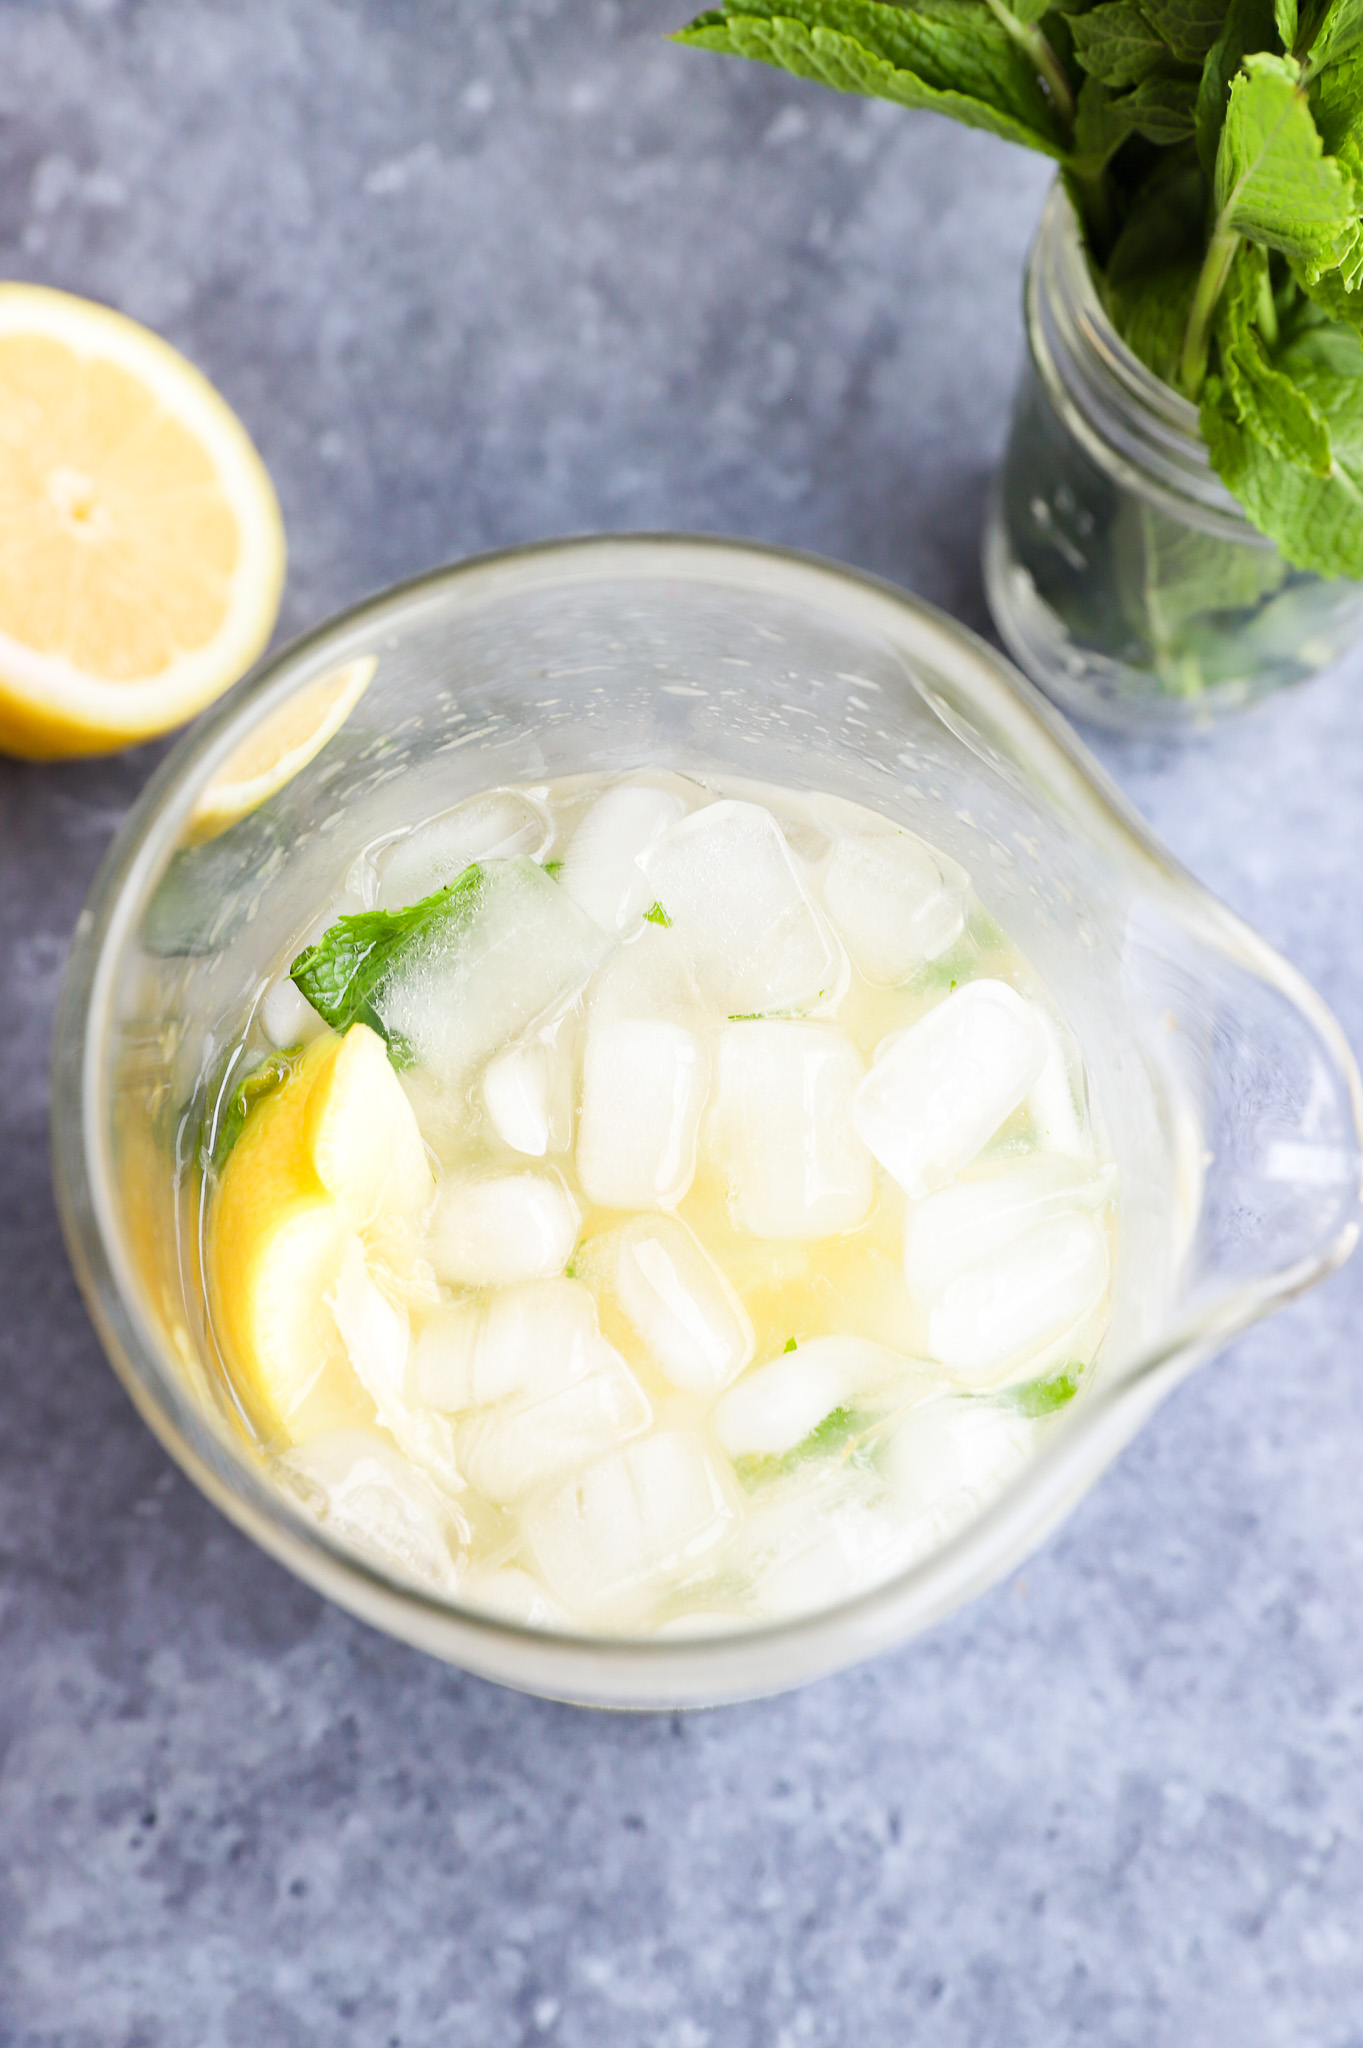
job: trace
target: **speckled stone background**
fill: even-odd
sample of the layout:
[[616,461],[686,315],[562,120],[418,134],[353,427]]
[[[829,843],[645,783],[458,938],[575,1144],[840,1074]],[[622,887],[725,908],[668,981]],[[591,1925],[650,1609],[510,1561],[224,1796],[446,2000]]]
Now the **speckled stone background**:
[[[1363,2041],[1363,1262],[1242,1343],[1182,1390],[1066,1528],[1012,1581],[916,1645],[797,1696],[687,1719],[598,1717],[522,1699],[442,1669],[330,1609],[251,1549],[172,1470],[116,1388],[74,1293],[48,1191],[44,1070],[50,1014],[69,932],[100,853],[157,755],[148,748],[103,765],[0,768],[0,2034],[4,2048],[502,2048],[542,2042],[565,2048],[939,2048],[1357,2048]],[[1020,349],[1017,277],[1048,171],[992,140],[667,45],[686,0],[5,0],[0,9],[0,270],[100,296],[158,327],[200,363],[241,410],[277,478],[293,545],[285,633],[384,582],[467,551],[568,530],[661,526],[729,530],[817,548],[892,576],[983,627],[977,534]],[[1363,664],[1184,752],[1106,746],[1109,761],[1178,852],[1309,974],[1363,1039]]]

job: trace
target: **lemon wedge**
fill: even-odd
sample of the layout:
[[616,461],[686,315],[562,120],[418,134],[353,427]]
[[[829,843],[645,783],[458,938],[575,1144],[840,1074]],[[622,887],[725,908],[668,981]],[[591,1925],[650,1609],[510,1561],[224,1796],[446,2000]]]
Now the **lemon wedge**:
[[372,678],[377,664],[375,656],[366,656],[342,665],[312,682],[265,720],[230,756],[200,794],[190,818],[186,836],[191,843],[210,839],[275,795],[308,764],[346,722]]
[[284,528],[270,479],[243,426],[211,384],[171,346],[135,322],[105,307],[51,289],[23,284],[0,284],[0,749],[35,759],[108,751],[182,723],[234,682],[264,648],[277,614],[285,562]]
[[215,1321],[238,1394],[262,1437],[276,1439],[330,1366],[345,1366],[345,1347],[331,1307],[347,1246],[357,1236],[391,1260],[414,1241],[435,1189],[416,1119],[376,1032],[358,1023],[342,1037],[331,1034],[308,1047],[285,1082],[254,1107],[223,1168],[209,1211],[207,1242],[208,1283]]

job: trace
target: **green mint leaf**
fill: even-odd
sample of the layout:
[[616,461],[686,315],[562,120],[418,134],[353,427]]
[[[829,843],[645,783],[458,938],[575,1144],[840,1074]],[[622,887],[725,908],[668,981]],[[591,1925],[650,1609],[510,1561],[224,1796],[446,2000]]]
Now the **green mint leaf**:
[[211,1162],[215,1171],[220,1171],[242,1133],[253,1110],[262,1099],[274,1093],[290,1077],[302,1050],[300,1046],[273,1053],[245,1076],[218,1107],[211,1145]]
[[473,863],[450,884],[402,910],[364,912],[342,918],[291,963],[290,978],[327,1023],[340,1032],[361,1021],[384,1037],[396,1064],[410,1064],[411,1050],[385,1020],[381,1007],[381,996],[397,956],[415,951],[433,931],[454,929],[472,917],[483,875],[481,864]]
[[1113,550],[1121,608],[1170,695],[1194,695],[1206,685],[1199,648],[1205,629],[1225,615],[1251,614],[1282,585],[1288,571],[1279,554],[1269,546],[1229,546],[1219,535],[1209,535],[1167,516],[1143,500],[1132,498],[1123,503],[1114,531]]
[[1067,182],[1072,200],[1081,219],[1091,219],[1091,187],[1100,176],[1116,151],[1131,136],[1131,123],[1121,111],[1122,102],[1102,80],[1089,76],[1083,80],[1078,94],[1071,152],[1066,164]]
[[1177,382],[1182,347],[1201,264],[1195,257],[1181,261],[1175,249],[1170,262],[1157,270],[1152,270],[1109,284],[1105,300],[1115,327],[1132,352],[1158,377],[1171,385]]
[[735,1468],[745,1488],[751,1490],[788,1475],[809,1459],[837,1454],[849,1455],[858,1437],[871,1426],[871,1418],[851,1407],[843,1406],[833,1410],[818,1423],[799,1444],[781,1456],[745,1456],[736,1461]]
[[797,1348],[797,1340],[793,1335],[787,1339],[783,1349],[783,1354],[788,1354],[794,1352]]
[[156,957],[198,957],[220,950],[251,919],[269,881],[288,864],[287,835],[262,809],[203,844],[179,848],[171,858],[151,900],[141,931],[141,943]]
[[[1217,153],[1232,81],[1240,71],[1245,55],[1270,48],[1276,31],[1272,0],[1231,0],[1220,35],[1205,60],[1196,106],[1195,123],[1198,158],[1209,181],[1214,176]],[[1295,0],[1287,0],[1293,8],[1293,29],[1295,34]]]
[[[912,9],[876,0],[743,0],[703,14],[675,37],[682,43],[759,60],[836,88],[948,114],[965,123],[1056,156],[1067,142],[1065,123],[1039,77],[1036,63],[1006,26],[981,0],[924,0]],[[1033,34],[1014,16],[1015,26]]]
[[1326,156],[1296,66],[1291,60],[1262,52],[1248,56],[1232,84],[1216,160],[1215,195],[1219,231],[1237,233],[1292,257],[1310,278],[1336,266],[1359,241],[1357,205],[1351,181],[1334,160]]
[[1008,11],[1019,24],[1028,27],[1041,23],[1048,14],[1056,14],[1055,0],[1008,0]]
[[548,860],[543,863],[543,872],[553,879],[557,879],[563,868],[564,864],[562,859],[557,858]]
[[1200,66],[1222,31],[1226,0],[1142,0],[1142,6],[1153,27],[1179,62]]
[[1133,196],[1127,219],[1111,251],[1102,281],[1108,313],[1127,346],[1158,376],[1171,383],[1176,379],[1183,339],[1202,260],[1205,238],[1206,182],[1197,163],[1178,151],[1160,161]]
[[1171,147],[1194,136],[1199,79],[1190,74],[1156,73],[1112,102],[1112,113],[1127,124],[1127,128],[1160,147]]
[[1322,479],[1330,477],[1333,461],[1328,429],[1305,391],[1270,360],[1259,331],[1259,310],[1268,280],[1268,260],[1265,251],[1248,244],[1238,252],[1219,310],[1214,330],[1226,396],[1242,424],[1287,461],[1300,465]]
[[866,1419],[851,1408],[843,1406],[833,1410],[815,1427],[790,1456],[797,1458],[826,1453],[843,1447],[849,1439],[864,1427]]
[[[1278,370],[1293,383],[1323,421],[1329,433],[1332,460],[1332,481],[1352,498],[1363,491],[1363,341],[1355,327],[1321,318],[1317,308],[1309,307],[1285,331],[1274,361]],[[1354,560],[1363,558],[1363,535],[1355,535],[1350,554]]]
[[1303,299],[1284,322],[1276,357],[1278,366],[1308,389],[1320,375],[1352,381],[1363,375],[1363,340],[1356,327],[1332,318],[1321,306]]
[[1298,9],[1297,0],[1274,0],[1273,12],[1276,31],[1286,53],[1291,54],[1294,50],[1298,32]]
[[443,1088],[462,1089],[482,1061],[583,985],[616,944],[534,860],[520,856],[475,862],[449,885],[397,912],[367,912],[340,919],[292,964],[291,977],[322,1016],[340,1030],[361,1021],[384,1035],[393,1064],[424,1064]]
[[1008,1400],[1022,1415],[1034,1419],[1053,1413],[1073,1399],[1081,1383],[1086,1368],[1081,1361],[1071,1361],[1057,1373],[1021,1385],[1009,1391]]
[[1309,282],[1299,266],[1293,265],[1293,275],[1313,303],[1336,322],[1349,324],[1356,329],[1363,329],[1363,289],[1349,287],[1339,270],[1326,272]]
[[[1340,62],[1334,63],[1313,79],[1309,89],[1309,104],[1326,153],[1335,159],[1352,182],[1356,198],[1363,193],[1363,47],[1355,47]],[[1342,258],[1345,288],[1356,288],[1360,282],[1360,251],[1356,248]]]
[[656,900],[644,914],[645,920],[665,928],[671,928],[672,920],[660,902]]
[[1287,458],[1241,418],[1220,377],[1209,378],[1201,412],[1202,431],[1215,467],[1261,531],[1271,537],[1291,564],[1327,577],[1363,578],[1363,379],[1347,380],[1357,387],[1357,395],[1319,374],[1306,391],[1329,429],[1333,456],[1331,476],[1324,478]]
[[1106,0],[1086,13],[1075,15],[1070,25],[1076,57],[1086,73],[1117,89],[1133,86],[1167,63],[1168,47],[1133,0]]
[[1314,73],[1337,63],[1363,40],[1363,0],[1334,0],[1309,41],[1310,68]]

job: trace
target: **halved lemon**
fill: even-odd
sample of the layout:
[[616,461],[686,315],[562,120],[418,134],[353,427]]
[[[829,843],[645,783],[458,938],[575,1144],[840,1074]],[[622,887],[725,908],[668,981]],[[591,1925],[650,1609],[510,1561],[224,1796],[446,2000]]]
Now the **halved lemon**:
[[22,284],[0,284],[0,749],[35,759],[112,750],[187,720],[242,675],[265,646],[277,614],[285,563],[283,524],[269,475],[241,423],[212,385],[166,342],[117,312],[59,291]]

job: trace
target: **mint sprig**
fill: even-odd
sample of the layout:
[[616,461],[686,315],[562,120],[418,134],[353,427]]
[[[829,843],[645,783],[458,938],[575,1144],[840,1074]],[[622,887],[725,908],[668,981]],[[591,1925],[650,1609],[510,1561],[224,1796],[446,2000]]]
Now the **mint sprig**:
[[724,0],[679,32],[680,42],[757,59],[838,88],[942,112],[1057,159],[1077,209],[1098,287],[1118,332],[1154,373],[1196,401],[1211,461],[1252,521],[1296,568],[1363,578],[1363,355],[1350,343],[1363,329],[1363,0],[1032,0]]
[[326,1022],[341,1032],[360,1021],[383,1036],[395,1065],[410,1064],[411,1050],[383,1012],[382,995],[396,961],[418,949],[423,939],[439,930],[455,930],[474,914],[483,870],[476,862],[465,869],[452,883],[402,910],[363,912],[339,918],[314,945],[301,952],[290,965],[290,978]]

